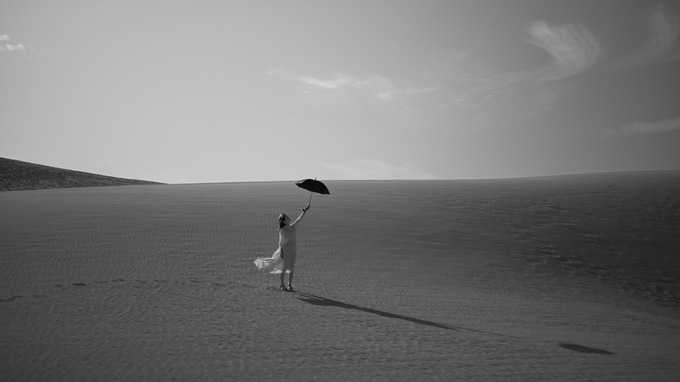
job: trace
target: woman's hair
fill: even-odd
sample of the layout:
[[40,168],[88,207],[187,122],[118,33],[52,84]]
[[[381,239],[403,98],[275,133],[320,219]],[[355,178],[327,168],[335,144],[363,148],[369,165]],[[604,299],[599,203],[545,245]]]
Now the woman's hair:
[[286,222],[285,222],[287,217],[284,213],[280,214],[278,221],[279,223],[279,229],[283,228],[286,224]]

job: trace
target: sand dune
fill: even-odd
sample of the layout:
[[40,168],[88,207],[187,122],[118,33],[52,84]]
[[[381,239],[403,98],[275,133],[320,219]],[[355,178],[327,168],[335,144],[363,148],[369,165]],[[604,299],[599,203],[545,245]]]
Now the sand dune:
[[7,192],[0,193],[0,270],[0,334],[1,342],[0,373],[4,380],[448,380],[635,380],[674,381],[680,378],[680,245],[680,172],[660,172],[478,181],[400,181],[326,182],[333,195],[316,197],[298,233],[299,251],[294,293],[276,292],[277,277],[256,271],[252,259],[271,254],[277,242],[276,219],[280,211],[293,215],[306,205],[308,194],[288,182],[260,183],[132,186]]
[[8,191],[42,189],[85,187],[93,187],[127,185],[154,184],[160,183],[132,179],[128,179],[112,177],[89,173],[58,168],[9,159],[0,157],[0,191]]

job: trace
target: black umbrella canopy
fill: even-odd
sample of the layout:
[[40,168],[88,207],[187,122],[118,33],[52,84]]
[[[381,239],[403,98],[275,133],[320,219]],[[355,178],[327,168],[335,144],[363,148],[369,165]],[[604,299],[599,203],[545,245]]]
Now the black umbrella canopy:
[[321,182],[315,179],[305,179],[294,183],[299,187],[312,192],[310,194],[309,204],[311,204],[311,200],[314,193],[325,194],[329,195],[330,193],[327,187]]
[[327,187],[322,182],[315,179],[305,179],[294,183],[299,187],[312,192],[321,194],[325,194],[329,195],[330,193]]

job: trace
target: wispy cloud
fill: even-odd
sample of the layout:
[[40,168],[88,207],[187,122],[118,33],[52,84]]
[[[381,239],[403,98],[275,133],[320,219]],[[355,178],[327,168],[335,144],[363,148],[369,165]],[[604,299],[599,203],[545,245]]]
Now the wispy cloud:
[[319,166],[336,174],[337,179],[346,180],[379,179],[389,180],[392,179],[435,179],[433,175],[420,169],[412,163],[396,164],[380,160],[356,160],[346,163],[321,163]]
[[558,26],[551,26],[542,20],[530,24],[529,31],[532,37],[529,42],[543,49],[551,55],[555,61],[553,66],[545,69],[541,75],[541,80],[560,80],[583,72],[598,62],[602,55],[602,51],[598,43],[588,31],[583,28],[574,25]]
[[393,115],[407,126],[415,128],[435,126],[449,126],[465,132],[471,132],[490,127],[501,127],[519,123],[538,116],[557,102],[564,89],[564,84],[559,81],[586,71],[599,62],[603,54],[600,45],[588,31],[576,25],[554,26],[542,21],[536,21],[528,26],[528,41],[546,51],[552,57],[552,62],[543,67],[523,71],[509,72],[480,61],[465,51],[441,50],[424,59],[419,70],[410,71],[415,75],[397,80],[378,74],[363,74],[337,73],[325,76],[292,74],[284,69],[275,69],[268,71],[268,75],[286,79],[300,87],[303,98],[309,103],[315,105],[332,105],[369,104],[386,112],[381,115]]
[[463,133],[472,133],[489,128],[502,128],[509,125],[518,124],[538,116],[544,111],[551,108],[558,99],[563,87],[558,81],[546,81],[551,74],[551,79],[558,79],[552,64],[549,69],[543,68],[518,72],[506,72],[501,69],[477,60],[468,53],[459,51],[441,52],[425,66],[422,78],[413,81],[417,86],[404,86],[385,96],[395,104],[399,103],[415,111],[413,115],[419,118],[419,122],[428,126],[449,126]]
[[12,37],[8,34],[0,34],[0,54],[5,53],[5,54],[10,53],[32,53],[36,50],[30,45],[22,43],[12,43]]
[[554,61],[545,67],[525,71],[507,72],[477,60],[468,53],[460,51],[442,52],[427,65],[424,78],[414,81],[418,86],[402,87],[384,96],[389,100],[402,102],[410,107],[435,116],[439,121],[466,131],[473,131],[479,128],[515,124],[538,116],[557,102],[565,87],[559,81],[584,72],[591,68],[601,60],[603,52],[597,40],[585,29],[574,25],[552,26],[543,21],[531,23],[527,31],[530,37],[528,41],[546,51]]
[[5,45],[0,45],[0,52],[12,52],[23,51],[32,50],[32,47],[27,45],[21,44],[3,44]]
[[666,133],[678,130],[680,130],[680,116],[679,118],[648,122],[635,122],[621,126],[610,132],[610,135],[617,136],[636,136],[645,135]]
[[281,68],[267,71],[267,75],[282,78],[301,87],[305,100],[314,105],[347,104],[355,102],[363,102],[370,101],[377,102],[386,100],[389,94],[398,90],[396,84],[386,77],[374,74],[355,75],[343,73],[339,73],[323,76],[292,74]]
[[383,100],[388,101],[394,100],[400,97],[417,96],[435,93],[443,90],[442,87],[425,87],[421,88],[399,88],[392,90],[387,91],[377,94],[377,97]]
[[621,68],[626,68],[635,67],[657,62],[676,59],[680,59],[680,52],[678,52],[678,39],[680,32],[680,19],[676,16],[668,13],[663,5],[658,5],[648,14],[649,39],[647,43],[622,59],[615,66]]
[[351,87],[360,88],[364,85],[362,80],[345,75],[336,74],[335,76],[328,78],[317,78],[310,76],[303,76],[296,78],[301,82],[306,85],[311,89],[320,89],[337,90],[346,87]]
[[412,129],[447,126],[469,132],[498,124],[499,119],[504,124],[535,116],[555,101],[557,88],[553,83],[542,85],[538,79],[545,78],[545,71],[533,72],[507,73],[477,60],[467,52],[440,50],[424,60],[418,74],[407,79],[401,78],[399,82],[378,74],[357,75],[340,73],[325,76],[297,75],[283,69],[271,69],[265,74],[285,79],[300,88],[303,99],[310,104],[317,106],[346,106],[359,104],[379,110],[381,116],[393,118],[390,122]]
[[431,107],[449,107],[454,105],[463,108],[474,108],[490,95],[505,87],[507,79],[488,66],[474,60],[467,52],[459,51],[440,51],[424,65],[421,77],[413,80],[414,85],[401,87],[393,92],[384,95],[385,99],[425,100]]

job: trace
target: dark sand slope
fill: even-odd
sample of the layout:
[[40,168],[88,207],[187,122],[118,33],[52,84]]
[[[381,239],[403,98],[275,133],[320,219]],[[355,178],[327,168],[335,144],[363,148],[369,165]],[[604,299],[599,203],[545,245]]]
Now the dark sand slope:
[[278,293],[276,276],[256,272],[252,260],[272,252],[276,244],[276,218],[281,211],[294,215],[306,204],[308,195],[291,183],[138,186],[0,193],[0,373],[4,380],[348,380],[640,381],[676,381],[680,379],[680,239],[680,172],[596,175],[484,181],[327,182],[333,195],[315,197],[311,211],[300,226],[296,293]]
[[146,184],[159,184],[154,182],[111,177],[83,172],[68,170],[9,159],[0,157],[0,191],[28,190],[37,189],[66,188],[127,185]]

